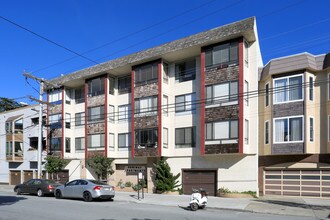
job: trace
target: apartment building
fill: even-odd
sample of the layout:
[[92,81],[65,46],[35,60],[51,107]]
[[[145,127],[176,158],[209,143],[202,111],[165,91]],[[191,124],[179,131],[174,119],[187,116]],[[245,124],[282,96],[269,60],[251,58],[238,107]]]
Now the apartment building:
[[330,81],[330,54],[324,55],[315,55],[304,53],[272,60],[260,70],[259,91],[260,89],[259,104],[259,185],[261,194],[270,195],[299,196],[330,197]]
[[[38,129],[39,119],[38,106],[24,106],[16,109],[0,113],[0,183],[15,185],[36,177],[37,177],[37,160],[38,138]],[[46,131],[44,131],[43,140],[43,155],[46,156]]]
[[101,154],[114,159],[114,173],[108,181],[115,186],[121,180],[135,183],[137,172],[143,172],[147,182],[149,192],[154,192],[154,163],[161,157],[165,158],[174,174],[181,173],[180,180],[185,194],[190,194],[192,187],[207,189],[210,195],[215,195],[218,188],[223,187],[240,191],[258,191],[258,131],[258,103],[258,99],[248,97],[249,91],[258,90],[258,68],[263,66],[259,47],[256,20],[252,17],[190,36],[94,66],[51,80],[59,88],[48,88],[48,100],[52,105],[48,107],[47,119],[49,123],[47,145],[48,153],[59,155],[71,162],[66,167],[69,171],[70,178],[94,178],[94,174],[86,165],[85,159],[97,154]]

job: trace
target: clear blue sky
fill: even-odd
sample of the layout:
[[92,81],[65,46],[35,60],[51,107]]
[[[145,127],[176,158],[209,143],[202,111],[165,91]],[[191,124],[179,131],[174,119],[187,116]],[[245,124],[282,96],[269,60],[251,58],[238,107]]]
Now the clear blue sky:
[[[326,0],[205,0],[168,0],[164,1],[146,0],[133,1],[123,0],[58,0],[54,1],[46,0],[0,0],[0,15],[38,34],[78,53],[82,53],[106,44],[111,43],[97,50],[84,54],[89,59],[103,62],[187,36],[252,16],[256,16],[261,50],[264,63],[267,63],[270,59],[302,52],[308,52],[314,54],[321,54],[330,52],[330,1]],[[0,97],[15,98],[31,95],[38,98],[38,94],[26,81],[22,74],[23,70],[46,79],[50,79],[79,70],[94,64],[46,41],[5,21],[0,18]],[[49,67],[54,64],[59,63],[72,57],[76,57],[69,61]],[[38,90],[38,85],[29,79],[30,84]],[[16,101],[28,101],[28,99],[17,99]]]

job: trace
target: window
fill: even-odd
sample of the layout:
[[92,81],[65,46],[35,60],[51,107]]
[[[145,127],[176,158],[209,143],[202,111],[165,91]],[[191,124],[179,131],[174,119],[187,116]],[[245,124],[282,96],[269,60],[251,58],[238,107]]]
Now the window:
[[88,122],[95,122],[99,121],[104,120],[104,106],[99,106],[95,107],[92,107],[88,108]]
[[83,137],[77,137],[79,138],[75,138],[75,150],[76,152],[80,152],[84,151],[85,147],[85,138]]
[[157,110],[158,102],[157,104],[158,97],[156,96],[149,96],[151,97],[147,97],[138,99],[135,100],[135,114],[142,116],[155,115],[157,114]]
[[65,116],[65,127],[69,129],[71,128],[71,114],[70,113],[66,113]]
[[314,96],[313,92],[314,94],[314,81],[313,77],[309,77],[309,100],[312,101],[313,101]]
[[168,128],[163,128],[163,146],[164,148],[168,148]]
[[49,118],[49,124],[51,129],[60,128],[62,125],[62,114],[53,114],[55,115],[50,115]]
[[58,90],[56,90],[49,92],[49,102],[52,103],[60,104],[62,99],[62,92],[59,88]]
[[105,146],[104,142],[105,138],[104,139],[104,134],[95,134],[91,135],[88,135],[88,149],[97,149],[104,148]]
[[226,65],[233,64],[237,64],[238,62],[238,42],[229,42],[231,43],[227,43],[215,46],[209,49],[206,49],[205,54],[205,65],[206,67],[210,67],[216,65],[221,65],[225,64]]
[[84,87],[77,89],[75,89],[75,104],[83,103],[85,101],[84,98],[85,100],[84,95]]
[[265,86],[265,105],[266,107],[269,106],[269,84],[268,82]]
[[187,127],[185,128],[176,128],[175,131],[175,147],[178,148],[191,147],[195,147],[195,141],[196,143],[195,136],[195,127]]
[[245,125],[244,140],[245,144],[249,144],[249,122],[246,118],[245,121]]
[[109,77],[109,94],[115,95],[114,94],[115,82],[115,78],[110,76]]
[[131,92],[131,76],[129,75],[124,77],[118,78],[118,93],[121,94],[127,93]]
[[330,115],[328,115],[328,140],[330,143]]
[[244,97],[245,103],[248,107],[249,103],[249,85],[248,81],[245,80],[244,93]]
[[229,82],[207,86],[206,87],[206,99],[205,101],[207,105],[214,104],[221,104],[229,102],[237,101],[238,99],[238,81],[231,81],[233,82]]
[[301,115],[300,117],[296,117],[284,118],[274,119],[275,128],[274,132],[274,136],[275,140],[274,143],[291,142],[303,141],[303,118]]
[[274,103],[282,103],[292,101],[302,100],[303,99],[302,80],[302,75],[298,75],[300,76],[295,76],[287,77],[276,79],[274,81],[275,88],[274,99]]
[[169,77],[168,72],[169,74],[168,70],[169,72],[169,65],[167,63],[163,63],[163,79],[164,83],[168,83],[168,79]]
[[131,112],[131,105],[121,105],[119,106],[118,107],[118,119],[119,121],[124,120],[128,120],[130,118]]
[[125,148],[130,148],[131,146],[131,138],[129,133],[120,133],[122,134],[118,134],[118,146],[119,150]]
[[177,96],[175,98],[175,111],[176,113],[180,112],[189,111],[195,110],[196,106],[195,107],[196,97],[195,93],[191,93],[193,94],[188,94]]
[[[39,123],[39,117],[34,117],[36,118],[31,118],[31,123],[34,125],[38,125]],[[46,121],[46,116],[43,116],[42,119],[42,124],[45,125]]]
[[315,118],[311,117],[309,119],[309,138],[310,142],[314,142],[314,119]]
[[85,124],[85,112],[79,112],[81,113],[76,113],[75,116],[75,126],[80,126]]
[[206,128],[206,140],[222,140],[237,139],[238,137],[238,120],[231,120],[229,121],[220,121],[216,122],[206,123],[205,130]]
[[109,105],[109,121],[113,123],[114,123],[115,119],[115,107],[113,105]]
[[66,99],[65,100],[66,104],[71,104],[72,94],[72,90],[71,89],[67,89],[65,90],[66,94]]
[[65,138],[65,151],[66,153],[70,153],[71,151],[71,142],[70,144],[71,140],[70,138]]
[[151,129],[135,130],[135,143],[136,147],[157,147],[158,137],[158,130],[157,128],[153,128]]
[[269,144],[269,121],[266,121],[265,124],[265,144]]
[[110,147],[113,151],[115,144],[114,134],[113,133],[109,133],[109,149]]
[[244,40],[244,58],[245,66],[248,67],[249,59],[248,60],[249,56],[248,52],[249,44],[248,42]]
[[137,67],[134,69],[135,73],[135,85],[144,84],[155,82],[158,80],[158,63],[151,63],[153,64],[148,64],[141,66]]
[[15,134],[19,133],[23,133],[23,119],[21,119],[23,118],[19,119],[15,121],[14,122],[14,132]]
[[12,126],[12,122],[6,122],[5,127],[6,133],[9,134],[7,133],[12,133],[13,131]]
[[59,151],[63,150],[62,149],[62,138],[51,138],[50,145],[50,152]]
[[92,79],[88,81],[88,95],[91,96],[96,96],[104,94],[104,77],[100,77],[98,78]]
[[183,82],[193,80],[195,80],[196,76],[196,63],[195,59],[194,59],[187,61],[176,64],[175,65],[175,78],[176,82]]
[[162,107],[164,116],[168,116],[168,96],[164,95],[163,96],[163,106]]

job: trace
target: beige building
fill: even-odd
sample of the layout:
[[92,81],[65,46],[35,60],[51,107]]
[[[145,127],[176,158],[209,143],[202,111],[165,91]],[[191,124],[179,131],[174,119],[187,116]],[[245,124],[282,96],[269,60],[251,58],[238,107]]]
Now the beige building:
[[154,164],[161,156],[167,160],[174,174],[181,173],[180,180],[184,193],[190,194],[192,188],[205,188],[211,195],[215,195],[218,188],[223,187],[239,191],[258,191],[258,132],[250,132],[258,130],[258,99],[249,98],[247,94],[258,89],[258,69],[262,64],[255,18],[248,18],[152,48],[94,66],[51,80],[51,82],[60,85],[57,89],[48,88],[48,101],[53,104],[48,110],[48,153],[56,154],[70,160],[68,167],[70,179],[83,177],[93,178],[93,172],[85,165],[85,159],[96,154],[101,154],[114,159],[114,173],[108,181],[116,186],[120,180],[136,183],[137,172],[143,172],[147,181],[149,193],[154,190]]
[[299,196],[330,197],[330,99],[330,85],[329,81],[330,67],[330,55],[314,55],[306,53],[270,60],[260,71],[259,86],[259,101],[259,187],[262,194],[271,195]]

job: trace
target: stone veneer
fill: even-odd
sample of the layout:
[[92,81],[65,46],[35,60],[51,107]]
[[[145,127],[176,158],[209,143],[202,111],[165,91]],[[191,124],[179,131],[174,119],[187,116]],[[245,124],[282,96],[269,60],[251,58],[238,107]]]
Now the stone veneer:
[[95,134],[104,133],[105,131],[105,123],[103,122],[101,122],[99,123],[88,124],[87,127],[87,134]]
[[48,108],[48,114],[51,115],[58,114],[62,113],[62,104],[59,104],[55,105],[50,105]]
[[214,67],[210,68],[206,68],[205,73],[205,85],[209,85],[231,81],[239,80],[239,67],[238,65],[234,65],[234,66],[225,67],[225,68]]
[[224,106],[208,108],[205,109],[205,122],[210,122],[222,120],[233,119],[238,119],[239,106],[237,105],[231,105],[229,106]]
[[273,107],[273,116],[274,118],[290,116],[304,115],[304,101],[300,101],[296,102],[292,102],[280,104],[274,104]]
[[142,129],[153,128],[158,127],[158,116],[156,115],[152,115],[154,116],[149,116],[135,117],[134,120],[134,124],[135,130],[138,129]]
[[205,154],[218,154],[235,153],[239,153],[239,148],[238,144],[218,144],[214,145],[205,145]]
[[158,148],[152,148],[147,147],[145,148],[135,148],[134,152],[135,156],[150,157],[158,157]]
[[87,106],[90,107],[100,106],[105,104],[105,96],[104,94],[102,95],[95,96],[91,97],[88,97],[87,102]]
[[276,155],[277,154],[303,154],[304,152],[304,143],[286,143],[282,144],[273,144],[271,150],[272,150],[272,154]]
[[134,91],[134,97],[135,99],[140,98],[152,96],[158,95],[158,82],[154,82],[154,83],[142,85],[140,86],[135,86]]
[[55,138],[62,137],[62,128],[57,128],[59,129],[53,129],[51,136],[51,138]]

